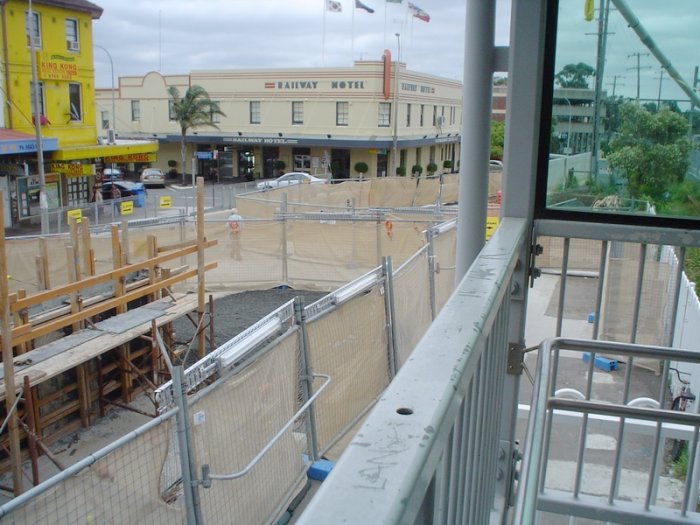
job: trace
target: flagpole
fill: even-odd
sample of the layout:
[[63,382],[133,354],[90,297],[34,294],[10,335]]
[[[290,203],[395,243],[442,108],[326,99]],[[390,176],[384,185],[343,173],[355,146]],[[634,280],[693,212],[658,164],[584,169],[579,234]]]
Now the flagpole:
[[323,13],[322,32],[322,66],[325,66],[325,40],[326,26],[326,22],[327,0],[322,0]]
[[352,3],[350,7],[352,10],[352,16],[351,39],[351,65],[354,65],[354,38],[355,20],[355,16],[356,6]]

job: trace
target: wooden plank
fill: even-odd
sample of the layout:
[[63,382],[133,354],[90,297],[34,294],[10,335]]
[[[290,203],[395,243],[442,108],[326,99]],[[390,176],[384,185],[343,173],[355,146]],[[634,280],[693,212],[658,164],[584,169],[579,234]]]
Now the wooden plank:
[[[124,306],[129,302],[144,296],[156,290],[170,286],[176,283],[196,276],[197,270],[192,269],[170,278],[158,282],[152,285],[148,285],[139,289],[111,299],[87,308],[76,314],[71,314],[52,322],[37,326],[30,324],[12,330],[13,343],[18,344],[28,341],[58,330],[76,321],[102,313],[113,308]],[[205,272],[217,267],[218,262],[210,262],[205,266]]]
[[[28,319],[27,312],[23,311],[24,312],[17,312],[13,313],[13,325],[17,327],[27,323]],[[15,294],[11,294],[9,298],[10,305],[20,299],[26,298],[26,290],[21,289]],[[25,353],[28,349],[27,343],[23,343],[18,345],[16,355],[20,355]]]
[[[78,364],[85,362],[138,337],[142,334],[149,333],[151,325],[149,321],[130,330],[119,334],[105,333],[97,338],[92,339],[81,344],[60,355],[30,366],[23,370],[23,374],[30,375],[31,386],[35,386],[57,375],[73,368]],[[183,316],[196,309],[196,298],[189,294],[182,294],[177,296],[177,301],[170,306],[165,314],[157,319],[158,327],[169,325],[174,320]],[[6,383],[0,381],[0,400],[4,399]],[[29,352],[22,357],[31,356],[31,352]],[[218,297],[226,294],[217,294]]]
[[82,237],[83,268],[85,273],[91,276],[95,275],[95,271],[94,252],[91,245],[91,239],[89,227],[89,220],[87,217],[83,217],[80,225]]
[[[72,291],[77,291],[97,285],[137,271],[149,267],[149,265],[156,265],[183,256],[195,253],[197,250],[197,245],[193,245],[180,251],[168,253],[157,257],[153,260],[147,260],[125,266],[117,267],[114,270],[84,279],[76,283],[69,283],[56,289],[44,291],[30,296],[23,300],[19,301],[13,305],[13,309],[18,310],[42,303],[60,296],[68,295]],[[217,245],[216,240],[206,242],[205,248]]]
[[[7,280],[8,271],[7,267],[5,235],[1,235],[0,240],[0,341],[2,349],[5,383],[14,386],[5,392],[6,408],[6,414],[8,414],[8,434],[14,495],[16,496],[22,493],[22,473],[21,464],[22,460],[21,453],[17,413],[14,406],[16,400],[14,367],[10,318],[9,292]],[[4,231],[4,195],[0,190],[0,231]]]
[[205,275],[204,244],[205,240],[204,209],[204,181],[203,177],[197,177],[196,183],[197,189],[196,197],[197,199],[197,245],[198,249],[197,254],[197,279],[198,305],[197,309],[199,330],[197,338],[197,354],[199,359],[203,358],[205,354],[205,333],[203,324],[203,320],[205,313]]
[[41,274],[42,276],[41,285],[45,291],[51,288],[50,277],[48,261],[49,261],[48,248],[48,240],[42,236],[39,240],[39,248],[41,260]]

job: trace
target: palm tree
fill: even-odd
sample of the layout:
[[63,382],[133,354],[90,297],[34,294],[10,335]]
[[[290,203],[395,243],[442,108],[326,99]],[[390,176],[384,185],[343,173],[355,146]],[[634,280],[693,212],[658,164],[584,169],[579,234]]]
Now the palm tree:
[[168,92],[171,104],[170,109],[171,117],[181,126],[181,148],[182,174],[182,185],[186,184],[185,178],[186,156],[186,136],[188,129],[205,126],[209,126],[219,129],[212,119],[214,115],[226,116],[221,110],[218,102],[212,101],[204,88],[198,85],[190,86],[182,98],[177,87],[172,86],[168,88]]

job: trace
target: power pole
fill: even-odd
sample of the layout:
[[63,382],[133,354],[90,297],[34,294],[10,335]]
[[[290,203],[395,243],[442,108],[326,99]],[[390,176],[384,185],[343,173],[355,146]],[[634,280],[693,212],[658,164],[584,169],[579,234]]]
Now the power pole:
[[602,90],[604,75],[605,60],[607,41],[608,20],[610,5],[610,0],[604,0],[601,4],[599,16],[598,41],[596,67],[595,88],[594,111],[592,141],[591,147],[592,151],[591,160],[591,175],[593,182],[597,181],[599,167],[598,166],[598,152],[600,139],[599,126],[601,118],[602,94]]
[[660,76],[658,77],[659,81],[659,85],[657,101],[657,111],[661,111],[661,99],[662,85],[663,79],[664,69],[665,68],[661,67],[660,72]]
[[[612,90],[611,97],[615,97],[617,83],[617,79],[620,78],[624,79],[625,77],[622,75],[613,75],[612,78],[613,78],[613,82],[612,83],[608,83],[608,85],[612,85]],[[623,85],[625,84],[621,84],[619,85]]]
[[628,68],[628,70],[636,70],[637,78],[637,88],[636,99],[638,106],[640,101],[640,69],[651,69],[651,66],[647,66],[641,67],[640,60],[641,56],[649,56],[649,53],[642,53],[638,52],[636,53],[628,54],[628,58],[636,57],[637,65],[636,67]]

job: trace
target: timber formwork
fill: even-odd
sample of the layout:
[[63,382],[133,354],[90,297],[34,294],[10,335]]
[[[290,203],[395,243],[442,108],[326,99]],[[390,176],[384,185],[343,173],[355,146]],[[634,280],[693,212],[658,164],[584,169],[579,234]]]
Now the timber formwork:
[[[113,269],[104,273],[96,274],[88,220],[72,221],[70,237],[66,244],[69,278],[68,284],[52,288],[49,281],[49,259],[41,244],[35,260],[41,291],[30,295],[22,290],[9,294],[5,280],[0,279],[2,354],[3,362],[0,366],[0,398],[6,400],[0,418],[7,428],[0,435],[0,471],[12,471],[13,487],[4,487],[18,495],[22,490],[23,474],[35,484],[39,482],[37,456],[43,454],[56,463],[47,445],[77,428],[90,426],[93,421],[115,406],[127,408],[139,392],[149,393],[170,377],[168,363],[179,358],[173,348],[172,321],[187,315],[197,327],[197,353],[201,358],[205,354],[206,327],[212,335],[211,317],[205,319],[204,272],[216,267],[216,262],[204,263],[204,250],[217,242],[204,239],[202,180],[197,180],[197,238],[192,241],[169,246],[158,246],[156,236],[147,237],[148,253],[146,260],[130,264],[125,254],[128,224],[111,225],[111,238]],[[198,282],[197,295],[173,293],[173,286],[196,277]],[[197,268],[184,265],[166,268],[167,264],[195,253],[197,257]],[[5,240],[0,240],[0,275],[6,275]],[[31,459],[32,472],[22,473],[22,461]],[[0,197],[0,228],[3,213]]]

